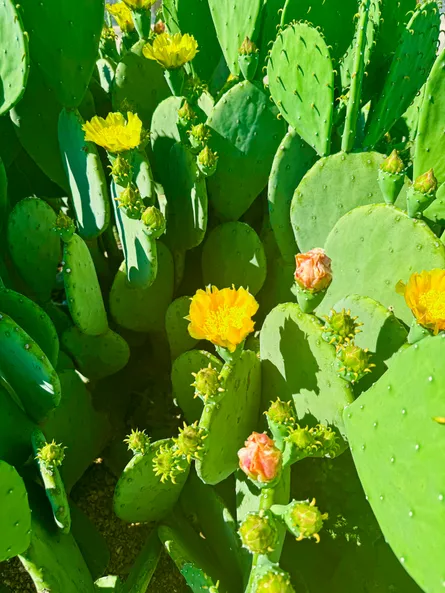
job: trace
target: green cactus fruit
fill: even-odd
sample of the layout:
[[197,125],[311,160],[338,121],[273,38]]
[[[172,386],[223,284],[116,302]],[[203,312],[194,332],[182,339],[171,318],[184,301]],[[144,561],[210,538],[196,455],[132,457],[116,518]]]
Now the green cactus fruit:
[[194,397],[200,397],[205,404],[209,398],[216,398],[222,394],[225,390],[221,387],[221,372],[215,368],[213,368],[210,362],[208,366],[200,370],[196,373],[193,372],[194,381],[191,385],[195,388],[195,393]]
[[219,42],[227,65],[232,75],[239,75],[238,54],[239,49],[243,41],[247,37],[253,39],[256,31],[257,22],[260,18],[262,4],[260,0],[248,0],[242,3],[234,3],[229,0],[209,0],[209,5]]
[[200,123],[201,124],[192,125],[188,133],[189,140],[191,149],[193,154],[197,154],[201,152],[205,147],[209,141],[211,136],[211,133],[208,127],[204,124]]
[[175,455],[182,456],[186,458],[189,464],[192,458],[196,459],[200,459],[200,453],[202,450],[204,441],[207,437],[205,429],[199,427],[197,421],[189,426],[184,421],[184,425],[182,429],[180,427],[178,437],[173,439],[176,446]]
[[271,50],[267,68],[269,87],[273,99],[283,117],[321,157],[330,154],[331,135],[334,109],[334,70],[329,50],[322,35],[317,29],[306,23],[295,22],[280,30]]
[[[142,54],[142,49],[146,42],[142,40],[134,45],[121,59],[117,67],[112,88],[112,103],[114,111],[131,111],[138,114],[143,123],[145,129],[149,130],[153,114],[159,103],[170,96],[170,91],[164,77],[163,69],[156,61],[146,59]],[[146,80],[146,84],[141,85],[140,80]]]
[[392,153],[384,160],[379,169],[378,176],[379,183],[384,199],[387,204],[394,204],[397,199],[404,184],[404,177],[405,166],[396,149],[394,149]]
[[338,359],[338,372],[344,379],[354,384],[366,375],[366,373],[371,373],[373,368],[375,367],[375,364],[371,363],[371,354],[368,349],[363,349],[356,345],[352,341],[347,340],[339,347],[337,355]]
[[284,440],[293,426],[295,421],[295,411],[291,402],[289,401],[281,401],[279,397],[276,401],[272,402],[268,409],[265,413],[267,417],[268,425],[276,445],[282,451]]
[[89,250],[86,244],[78,235],[74,234],[69,243],[64,243],[63,257],[65,263],[63,273],[63,277],[68,306],[74,323],[82,332],[94,336],[105,333],[108,329],[107,317],[96,270]]
[[215,227],[207,235],[202,252],[202,262],[203,280],[205,285],[214,285],[219,287],[230,286],[247,286],[251,295],[256,295],[261,289],[266,279],[267,273],[267,262],[263,243],[253,228],[246,223],[238,222],[228,222]]
[[148,450],[150,443],[150,437],[146,434],[145,430],[140,431],[137,429],[132,431],[124,441],[128,446],[128,450],[131,450],[135,455],[138,454],[144,455]]
[[196,120],[197,116],[194,110],[191,106],[189,102],[185,99],[181,106],[178,110],[178,120],[177,122],[179,127],[187,131],[189,130]]
[[74,221],[61,210],[60,211],[57,216],[56,225],[53,230],[58,234],[63,242],[68,243],[71,239],[76,230],[75,226]]
[[443,126],[444,119],[442,101],[445,85],[444,69],[445,65],[445,51],[442,51],[438,56],[431,72],[425,85],[425,97],[421,105],[418,117],[418,132],[416,137],[413,164],[414,168],[413,175],[415,179],[423,172],[432,167],[440,184],[445,183],[445,167],[443,161]]
[[198,168],[205,177],[209,177],[213,175],[216,171],[219,157],[216,152],[212,151],[208,146],[205,146],[198,156],[197,159]]
[[120,208],[123,208],[126,215],[133,220],[137,220],[141,219],[142,214],[144,210],[145,206],[140,194],[139,189],[130,184],[130,185],[124,188],[118,195],[117,200]]
[[275,550],[278,539],[278,531],[275,518],[270,511],[261,511],[258,513],[249,513],[240,526],[239,532],[243,546],[253,554],[266,554]]
[[259,51],[255,43],[246,37],[239,49],[238,64],[242,74],[246,80],[251,81],[255,78],[259,63]]
[[249,208],[267,184],[274,156],[285,131],[284,123],[277,119],[278,110],[270,103],[269,95],[258,86],[248,81],[243,81],[232,87],[216,104],[206,121],[212,132],[211,148],[219,154],[219,161],[216,173],[207,180],[209,200],[218,215],[224,220],[238,220]]
[[122,154],[118,154],[117,156],[111,159],[112,164],[109,167],[111,171],[111,174],[115,183],[124,187],[128,186],[131,181],[133,177],[133,167],[130,161],[126,156]]
[[65,458],[65,446],[56,444],[55,439],[51,442],[47,442],[44,435],[40,429],[36,428],[33,432],[32,437],[32,444],[36,460],[45,489],[46,495],[51,505],[55,522],[57,526],[63,533],[68,534],[71,528],[71,516],[70,509],[64,485],[59,470]]
[[208,368],[208,364],[220,374],[223,365],[219,359],[213,355],[205,351],[197,350],[191,350],[180,355],[173,363],[171,377],[173,389],[173,396],[178,406],[182,409],[185,419],[190,424],[200,419],[203,410],[204,404],[201,398],[196,393],[195,381],[191,382],[191,378],[195,379],[195,375],[199,373],[200,370]]
[[334,309],[332,309],[329,315],[324,317],[326,323],[323,329],[323,337],[327,342],[336,346],[339,346],[343,344],[348,340],[354,340],[356,335],[361,331],[360,327],[362,323],[357,321],[359,317],[352,317],[350,309],[347,311],[343,308],[339,313]]
[[423,212],[432,204],[436,197],[436,192],[438,185],[437,180],[434,175],[433,169],[430,170],[417,178],[409,188],[407,194],[407,209],[408,215],[412,218],[420,218]]
[[82,128],[84,120],[78,110],[69,110],[63,109],[59,115],[58,128],[58,135],[62,160],[71,190],[72,201],[80,235],[86,240],[95,238],[101,234],[109,224],[110,216],[110,209],[106,177],[102,165],[96,145],[85,141],[85,134]]
[[28,498],[26,489],[22,479],[17,472],[14,467],[4,461],[0,460],[0,482],[2,486],[0,500],[0,527],[2,535],[0,546],[0,562],[7,560],[26,550],[30,544],[31,538],[31,513],[28,503]]
[[0,83],[3,90],[2,96],[0,102],[0,116],[8,112],[20,99],[25,91],[29,70],[29,52],[28,35],[25,31],[21,17],[17,6],[10,0],[4,2],[0,17],[0,27],[3,32],[2,37],[2,44],[5,49],[8,48],[4,59],[0,68]]
[[141,219],[145,226],[150,237],[156,239],[160,238],[162,234],[164,234],[166,227],[166,222],[165,218],[163,214],[159,209],[154,206],[150,206],[144,210]]
[[379,99],[373,103],[367,121],[366,135],[363,142],[364,146],[370,148],[374,147],[386,132],[390,131],[394,124],[406,110],[426,80],[435,60],[440,26],[440,15],[436,1],[428,1],[418,5],[406,27],[403,31],[382,90]]
[[[333,280],[317,313],[325,314],[348,294],[352,294],[370,297],[381,303],[386,308],[390,307],[396,316],[408,325],[412,323],[412,314],[402,295],[396,293],[395,286],[400,279],[406,283],[414,272],[445,267],[445,248],[435,234],[421,221],[410,218],[403,211],[385,204],[375,204],[354,209],[338,221],[326,240],[325,249],[332,261]],[[378,254],[378,267],[376,263],[376,254]]]
[[286,524],[290,532],[300,541],[307,538],[314,538],[317,543],[320,541],[319,531],[323,528],[323,523],[328,517],[327,513],[322,514],[316,506],[316,502],[314,498],[310,503],[309,501],[301,502],[293,501],[288,507],[284,516]]
[[254,586],[254,593],[296,593],[291,583],[289,574],[277,568],[275,568],[264,573],[256,582]]

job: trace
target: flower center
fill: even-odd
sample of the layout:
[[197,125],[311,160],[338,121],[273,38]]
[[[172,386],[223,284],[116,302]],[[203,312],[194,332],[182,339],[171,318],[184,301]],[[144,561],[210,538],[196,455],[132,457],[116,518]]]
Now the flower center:
[[432,319],[445,319],[445,292],[434,290],[430,290],[419,295],[419,302],[421,306],[425,308],[425,309]]
[[219,336],[223,339],[226,339],[231,329],[242,329],[245,318],[245,314],[241,308],[231,307],[227,305],[223,305],[223,306],[214,311],[209,312],[208,318],[206,320],[205,325],[206,331],[210,334],[215,334]]

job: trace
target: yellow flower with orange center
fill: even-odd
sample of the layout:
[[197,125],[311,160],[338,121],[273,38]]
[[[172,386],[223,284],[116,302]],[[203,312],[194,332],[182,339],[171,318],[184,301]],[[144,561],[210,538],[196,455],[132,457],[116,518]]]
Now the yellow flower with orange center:
[[252,319],[258,309],[258,304],[253,296],[244,288],[235,289],[234,287],[220,290],[214,286],[202,290],[198,290],[192,299],[188,318],[190,322],[188,329],[191,336],[198,340],[205,339],[232,352],[237,348],[254,329],[254,323]]
[[93,142],[111,153],[120,153],[137,147],[141,143],[142,127],[142,122],[136,114],[127,112],[127,121],[121,113],[109,113],[105,119],[96,115],[82,126],[85,133],[85,140]]
[[440,330],[445,330],[445,270],[441,269],[434,269],[430,271],[424,271],[420,273],[414,273],[410,278],[407,285],[400,283],[397,286],[397,292],[403,294],[407,304],[415,316],[418,323],[423,326],[434,331],[436,335]]
[[194,37],[188,34],[181,35],[180,33],[171,35],[166,32],[156,36],[152,44],[148,43],[143,47],[143,53],[146,58],[157,61],[160,65],[166,69],[171,70],[177,69],[194,59],[198,50],[198,44]]
[[132,15],[130,10],[124,2],[120,2],[115,4],[106,4],[106,9],[108,13],[112,15],[120,28],[124,33],[134,30],[134,23]]

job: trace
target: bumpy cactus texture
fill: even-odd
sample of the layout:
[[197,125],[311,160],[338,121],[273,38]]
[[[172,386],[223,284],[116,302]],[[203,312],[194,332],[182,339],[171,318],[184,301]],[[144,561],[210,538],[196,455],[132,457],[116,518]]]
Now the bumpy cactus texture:
[[129,0],[105,6],[103,0],[0,2],[0,593],[165,593],[178,590],[196,593],[438,593],[444,589],[443,371],[445,323],[445,53],[439,50],[441,3],[435,0]]

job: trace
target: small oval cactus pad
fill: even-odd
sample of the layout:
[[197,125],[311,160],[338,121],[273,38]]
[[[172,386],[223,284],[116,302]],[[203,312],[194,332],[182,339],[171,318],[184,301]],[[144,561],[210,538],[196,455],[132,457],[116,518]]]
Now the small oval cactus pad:
[[355,464],[366,495],[386,539],[404,567],[422,589],[429,593],[438,593],[443,590],[445,579],[445,567],[443,561],[443,551],[445,544],[445,475],[442,469],[445,462],[445,427],[442,420],[445,415],[445,405],[443,396],[445,344],[444,335],[426,338],[396,355],[389,369],[369,390],[344,411],[345,425]]
[[7,560],[26,550],[30,544],[31,536],[31,512],[28,503],[27,493],[22,479],[14,468],[5,462],[0,460],[0,531],[1,535],[0,546],[0,562]]
[[396,293],[396,284],[401,280],[407,283],[412,273],[445,267],[445,247],[438,238],[422,221],[408,217],[404,212],[392,206],[381,204],[376,204],[354,209],[341,218],[329,235],[325,244],[326,253],[332,260],[333,280],[324,299],[318,309],[318,314],[328,314],[330,309],[347,294],[356,294],[373,298],[387,307],[392,306],[395,314],[409,325],[412,320],[412,315],[402,296]]

